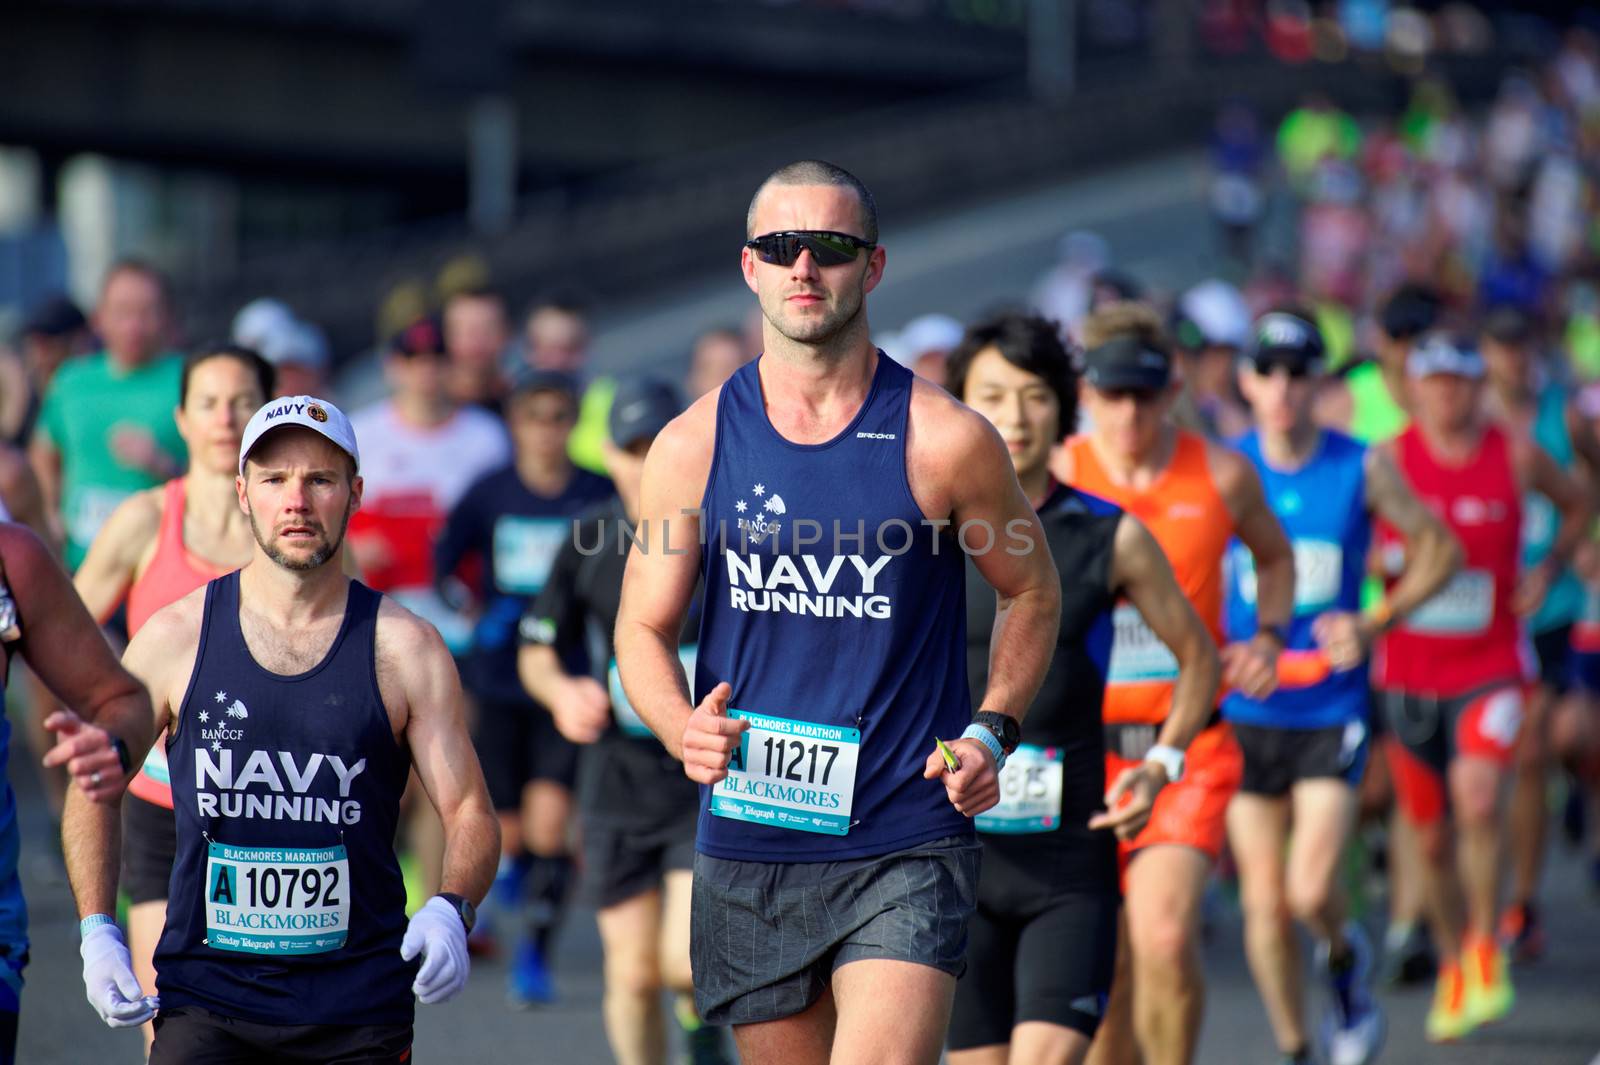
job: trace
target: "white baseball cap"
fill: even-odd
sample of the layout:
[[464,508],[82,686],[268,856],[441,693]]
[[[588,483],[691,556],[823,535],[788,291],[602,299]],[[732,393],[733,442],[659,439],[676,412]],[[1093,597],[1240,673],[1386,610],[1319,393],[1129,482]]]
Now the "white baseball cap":
[[243,475],[247,456],[260,439],[270,431],[287,426],[303,427],[320,434],[351,457],[359,472],[360,460],[355,434],[349,420],[341,410],[328,401],[304,395],[276,398],[262,406],[251,418],[244,431],[239,454],[239,473]]

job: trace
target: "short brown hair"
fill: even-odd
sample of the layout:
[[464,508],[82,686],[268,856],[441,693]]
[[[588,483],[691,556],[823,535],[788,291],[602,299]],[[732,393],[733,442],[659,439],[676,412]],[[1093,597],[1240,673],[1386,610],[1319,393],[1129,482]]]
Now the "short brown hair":
[[1165,354],[1171,355],[1171,341],[1157,311],[1147,303],[1129,300],[1121,300],[1109,303],[1088,315],[1082,322],[1081,333],[1084,347],[1092,349],[1115,337],[1132,336],[1149,348]]

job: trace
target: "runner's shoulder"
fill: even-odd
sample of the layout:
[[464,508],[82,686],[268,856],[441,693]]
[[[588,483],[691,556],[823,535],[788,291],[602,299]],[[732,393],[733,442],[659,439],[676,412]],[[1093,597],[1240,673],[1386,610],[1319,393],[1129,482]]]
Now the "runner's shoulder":
[[154,612],[130,641],[129,649],[138,653],[145,660],[152,661],[191,654],[197,649],[204,621],[207,585],[202,585]]
[[908,419],[909,431],[908,449],[939,455],[957,466],[988,451],[1001,456],[1007,454],[998,432],[990,421],[957,399],[945,389],[917,376],[913,381]]
[[414,667],[420,665],[431,665],[432,659],[440,656],[450,660],[450,653],[436,627],[431,623],[389,595],[381,595],[375,627],[377,654],[380,665]]
[[158,534],[164,511],[164,485],[138,490],[118,504],[107,519],[97,539],[104,536],[127,542],[130,548],[136,542],[139,550]]
[[666,482],[678,493],[689,495],[698,500],[709,476],[716,445],[718,403],[723,386],[719,386],[698,398],[661,430],[649,450],[647,465],[656,483]]

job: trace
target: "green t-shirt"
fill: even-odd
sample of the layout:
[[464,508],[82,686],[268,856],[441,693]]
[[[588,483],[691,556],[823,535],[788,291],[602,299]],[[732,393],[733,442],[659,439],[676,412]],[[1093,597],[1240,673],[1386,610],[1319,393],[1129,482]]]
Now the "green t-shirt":
[[1351,435],[1364,443],[1371,444],[1384,442],[1404,431],[1410,421],[1405,411],[1391,396],[1380,367],[1376,362],[1369,362],[1353,368],[1346,376],[1346,383],[1352,399]]
[[161,476],[120,462],[113,452],[112,439],[120,428],[139,428],[150,434],[158,447],[182,468],[188,457],[172,416],[179,399],[182,358],[174,354],[161,356],[131,371],[117,371],[105,352],[67,361],[57,372],[44,397],[37,426],[61,455],[62,483],[62,515],[67,532],[66,559],[69,569],[78,566],[97,531],[116,506],[131,494],[162,482]]
[[578,419],[568,443],[568,456],[578,466],[603,475],[608,473],[604,462],[603,443],[609,436],[609,417],[612,400],[616,389],[616,379],[602,376],[590,383],[581,398]]

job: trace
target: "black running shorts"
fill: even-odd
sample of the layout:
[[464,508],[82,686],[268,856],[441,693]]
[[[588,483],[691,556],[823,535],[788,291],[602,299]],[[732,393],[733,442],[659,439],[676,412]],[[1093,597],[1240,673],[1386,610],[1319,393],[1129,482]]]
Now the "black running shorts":
[[133,904],[162,901],[167,898],[176,849],[176,822],[173,810],[147,801],[131,794],[125,794],[123,802],[123,825],[121,859],[121,886]]
[[697,1010],[707,1023],[721,1025],[775,1021],[804,1011],[820,998],[838,967],[857,960],[882,959],[912,962],[960,976],[979,872],[980,846],[975,840],[950,837],[878,857],[835,862],[787,863],[736,861],[695,854],[691,932],[691,952]]
[[986,847],[976,912],[969,926],[968,968],[957,985],[947,1044],[952,1051],[1009,1043],[1013,1027],[1024,1022],[1043,1022],[1069,1028],[1092,1039],[1100,1021],[1113,980],[1120,900],[1113,891],[1061,891],[1048,861],[1028,867]]
[[1370,745],[1369,731],[1365,722],[1353,721],[1346,724],[1314,729],[1293,729],[1233,723],[1234,735],[1245,759],[1240,791],[1274,798],[1286,795],[1297,781],[1336,778],[1355,788],[1360,784]]
[[411,1025],[275,1025],[227,1018],[194,1006],[160,1010],[155,1020],[155,1039],[148,1065],[278,1065],[338,1062],[342,1065],[411,1065],[413,1029]]

